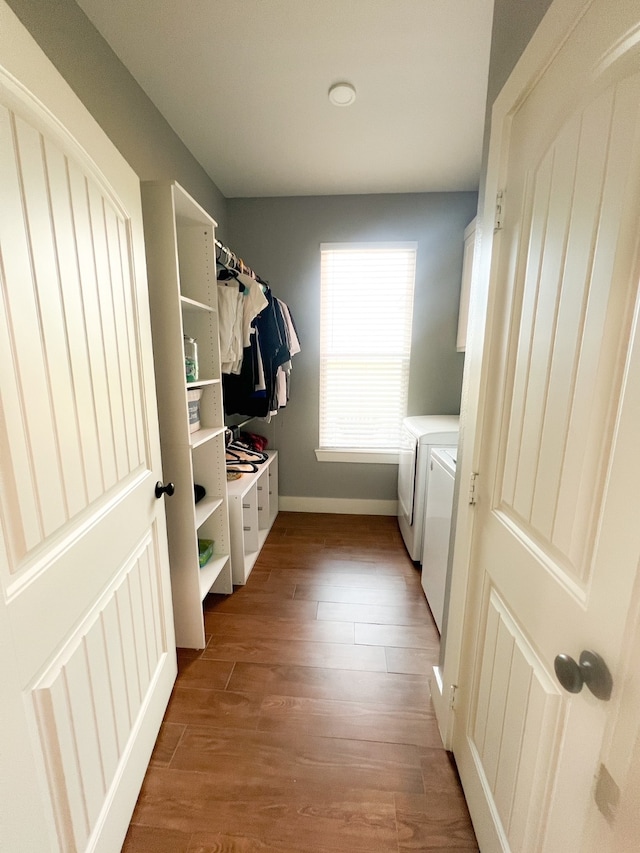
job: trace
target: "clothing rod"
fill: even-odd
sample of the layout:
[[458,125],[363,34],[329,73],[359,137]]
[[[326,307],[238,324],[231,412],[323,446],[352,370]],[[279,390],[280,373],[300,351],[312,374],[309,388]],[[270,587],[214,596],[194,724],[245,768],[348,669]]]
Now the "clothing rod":
[[236,423],[228,424],[224,425],[229,429],[234,430],[239,429],[245,426],[251,422],[251,421],[255,420],[257,416],[249,416],[241,420]]
[[220,260],[224,265],[233,267],[240,272],[255,279],[259,279],[258,275],[249,267],[245,264],[243,260],[217,239],[215,239],[215,244],[222,254],[226,255],[226,261],[216,253],[216,260]]
[[248,424],[256,419],[255,415],[244,419],[234,424],[229,424],[225,426],[231,433],[233,440],[237,440],[240,435],[241,429]]
[[245,426],[252,421],[255,420],[255,417],[249,417],[232,426],[235,430],[235,428],[239,429]]

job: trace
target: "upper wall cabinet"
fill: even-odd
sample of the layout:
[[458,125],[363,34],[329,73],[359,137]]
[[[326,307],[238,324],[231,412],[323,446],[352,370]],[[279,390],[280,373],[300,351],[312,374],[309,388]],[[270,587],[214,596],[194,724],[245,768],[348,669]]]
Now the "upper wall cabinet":
[[[142,183],[143,211],[164,478],[176,485],[173,497],[165,497],[166,505],[173,601],[177,646],[204,649],[205,641],[202,601],[208,592],[232,593],[233,589],[231,572],[229,523],[226,482],[224,427],[218,326],[214,220],[175,182]],[[185,345],[193,347],[187,339],[195,341],[197,352],[197,371],[186,366]],[[213,542],[213,554],[200,556],[207,542]],[[204,488],[205,496],[195,502],[195,485]]]
[[457,351],[464,352],[466,348],[470,296],[473,272],[473,267],[476,231],[476,218],[474,218],[465,229],[464,236],[464,245],[462,279],[460,297],[459,315],[457,337]]

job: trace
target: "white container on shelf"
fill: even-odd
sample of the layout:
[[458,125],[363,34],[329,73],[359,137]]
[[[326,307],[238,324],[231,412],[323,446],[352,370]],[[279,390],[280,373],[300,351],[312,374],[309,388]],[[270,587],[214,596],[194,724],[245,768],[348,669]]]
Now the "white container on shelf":
[[188,411],[189,431],[194,432],[200,429],[200,401],[202,394],[202,389],[198,388],[199,389],[189,389],[187,393]]

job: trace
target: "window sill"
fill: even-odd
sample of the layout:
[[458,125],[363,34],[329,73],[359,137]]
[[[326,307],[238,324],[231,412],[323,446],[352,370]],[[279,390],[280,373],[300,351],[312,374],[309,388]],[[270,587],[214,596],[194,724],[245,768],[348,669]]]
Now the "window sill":
[[384,450],[349,448],[315,449],[317,461],[322,462],[358,463],[377,464],[398,464],[399,460],[399,453],[395,450]]

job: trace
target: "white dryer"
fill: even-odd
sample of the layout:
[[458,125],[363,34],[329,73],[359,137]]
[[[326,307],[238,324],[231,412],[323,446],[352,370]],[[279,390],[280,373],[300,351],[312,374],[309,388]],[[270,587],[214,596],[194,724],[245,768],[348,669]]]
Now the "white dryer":
[[423,546],[423,534],[426,494],[429,476],[429,461],[431,449],[437,447],[458,447],[459,416],[415,416],[404,419],[399,463],[398,486],[398,524],[408,552],[412,560],[421,561]]

